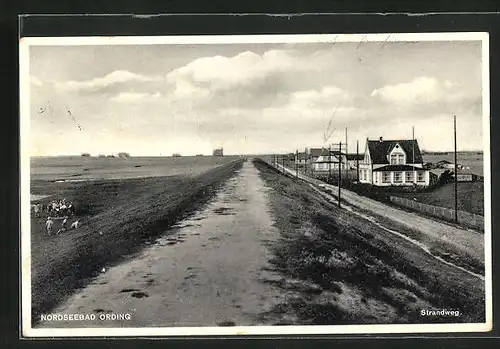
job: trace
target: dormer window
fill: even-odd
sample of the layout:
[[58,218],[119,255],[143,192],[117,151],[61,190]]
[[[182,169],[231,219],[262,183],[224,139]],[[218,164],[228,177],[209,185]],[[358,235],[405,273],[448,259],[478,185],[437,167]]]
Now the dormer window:
[[404,150],[403,150],[399,144],[396,144],[391,152],[388,156],[388,160],[391,165],[401,165],[406,164],[406,159]]

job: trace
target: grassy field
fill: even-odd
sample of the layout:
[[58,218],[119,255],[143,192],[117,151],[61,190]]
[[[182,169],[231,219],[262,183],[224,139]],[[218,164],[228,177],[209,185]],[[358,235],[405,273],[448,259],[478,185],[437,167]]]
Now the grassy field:
[[[458,203],[458,208],[459,210],[480,215],[484,215],[484,182],[461,182],[457,183]],[[415,193],[396,193],[392,195],[409,198],[411,199],[416,198],[420,202],[431,205],[455,209],[454,187],[454,183],[448,183],[429,192]]]
[[65,183],[54,183],[43,181],[32,181],[32,191],[55,194],[50,198],[42,199],[42,202],[62,198],[75,202],[79,207],[78,215],[83,219],[83,226],[77,230],[50,237],[45,235],[43,223],[46,217],[39,218],[31,217],[32,229],[31,233],[32,311],[33,321],[36,322],[40,314],[48,312],[78,288],[82,287],[103,268],[115,263],[139,250],[148,240],[166,232],[171,225],[203,204],[214,195],[217,189],[241,167],[242,161],[237,160],[195,176],[158,177],[137,179],[104,180],[93,182]]
[[31,158],[30,165],[31,180],[69,180],[74,181],[85,180],[139,178],[157,176],[188,175],[192,176],[200,174],[208,170],[238,159],[238,157],[234,156],[215,157],[211,156],[193,157],[195,156],[179,157],[142,157],[118,158],[89,158],[77,156],[63,156],[59,157],[37,157]]
[[[465,153],[457,152],[457,163],[464,166],[470,168],[464,171],[472,173],[482,176],[484,175],[483,170],[484,165],[483,161],[483,154],[469,153]],[[434,164],[442,160],[446,160],[450,162],[454,163],[454,153],[444,154],[435,155],[427,154],[423,155],[423,162],[435,163]]]
[[[280,319],[287,318],[289,323],[323,325],[327,324],[410,323],[484,322],[484,283],[474,276],[436,260],[408,241],[394,235],[369,222],[322,199],[304,182],[279,174],[275,169],[262,161],[256,159],[255,163],[267,185],[271,188],[270,199],[277,226],[281,232],[281,238],[273,249],[272,268],[287,276],[285,280],[276,281],[277,285],[290,294],[264,317]],[[426,317],[419,315],[422,309],[451,309],[460,311],[459,317]]]

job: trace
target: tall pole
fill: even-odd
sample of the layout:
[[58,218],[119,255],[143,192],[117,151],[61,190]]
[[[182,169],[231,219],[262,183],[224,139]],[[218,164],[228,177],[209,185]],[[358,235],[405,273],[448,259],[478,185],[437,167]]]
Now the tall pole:
[[[346,158],[345,168],[346,180],[348,179],[348,157],[348,143],[347,126],[345,129],[345,146],[346,150],[345,154]],[[340,167],[342,157],[341,154],[341,150],[340,153],[340,157],[339,165]]]
[[297,158],[296,165],[296,178],[298,178],[299,161],[299,153],[297,149],[296,152],[296,160]]
[[357,182],[359,182],[359,140],[357,140],[356,147],[356,161],[357,177]]
[[329,147],[328,159],[329,167],[329,175],[328,180],[330,183],[332,176],[331,159],[331,154],[332,150],[331,149],[331,144]]
[[[338,206],[340,209],[341,205],[341,172],[340,160],[340,156],[339,159],[339,173],[338,192]],[[341,154],[342,144],[342,142],[339,142],[339,154]]]
[[307,147],[304,152],[305,154],[306,152],[306,166],[304,168],[304,174],[307,174],[307,169],[311,164],[308,162],[311,160],[309,154],[307,154]]
[[414,126],[412,126],[412,152],[413,150],[412,159],[412,163],[415,163],[415,143],[414,130]]
[[455,173],[454,177],[455,177],[454,185],[455,205],[455,222],[458,222],[458,198],[457,194],[458,190],[457,185],[457,179],[458,175],[457,170],[458,172],[457,157],[457,145],[456,124],[456,115],[454,115],[454,169]]
[[305,156],[304,168],[304,172],[305,176],[307,174],[307,170],[309,157],[307,151],[307,147],[306,147],[304,152]]

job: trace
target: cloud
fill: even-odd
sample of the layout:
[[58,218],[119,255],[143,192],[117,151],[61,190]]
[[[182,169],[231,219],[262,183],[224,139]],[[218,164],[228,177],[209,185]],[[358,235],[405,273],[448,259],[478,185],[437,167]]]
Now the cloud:
[[462,86],[449,80],[441,81],[433,77],[421,76],[408,82],[392,85],[388,85],[372,91],[371,96],[385,103],[401,108],[416,108],[420,109],[427,108],[434,108],[445,112],[450,109],[459,110],[464,107],[471,107],[476,102],[481,100],[481,90],[472,90],[466,86]]
[[347,91],[335,86],[329,85],[316,90],[300,90],[291,94],[290,99],[290,107],[297,109],[302,109],[307,108],[316,109],[318,108],[326,111],[339,108],[343,105],[351,104],[352,98],[348,91]]
[[243,52],[232,57],[216,56],[199,58],[180,68],[174,70],[167,74],[167,80],[177,84],[180,81],[190,81],[196,85],[208,85],[212,88],[217,89],[224,89],[239,85],[246,85],[265,78],[279,72],[287,72],[311,69],[313,66],[307,63],[307,60],[294,57],[292,51],[284,50],[270,50],[261,55],[248,51]]
[[120,103],[141,103],[146,102],[157,101],[161,99],[162,95],[158,92],[154,94],[142,93],[138,93],[122,92],[110,98],[110,101]]
[[246,51],[230,57],[222,56],[202,57],[170,72],[166,75],[166,80],[173,88],[172,98],[177,99],[190,98],[192,107],[204,110],[208,107],[231,108],[246,108],[257,109],[279,105],[286,102],[289,94],[304,88],[305,83],[299,74],[308,74],[321,71],[321,64],[317,64],[317,58],[299,56],[294,50],[271,50],[260,54]]
[[160,81],[163,78],[142,75],[133,73],[125,70],[116,70],[102,77],[84,81],[74,81],[56,82],[55,87],[58,91],[63,92],[98,91],[112,86],[121,85],[128,83],[135,83]]

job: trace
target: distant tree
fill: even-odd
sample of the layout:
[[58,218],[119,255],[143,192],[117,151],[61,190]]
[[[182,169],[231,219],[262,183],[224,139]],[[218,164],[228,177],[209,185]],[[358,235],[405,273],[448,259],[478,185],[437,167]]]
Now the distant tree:
[[443,185],[451,182],[453,178],[453,174],[452,171],[448,170],[445,170],[440,176],[438,180],[438,185]]

